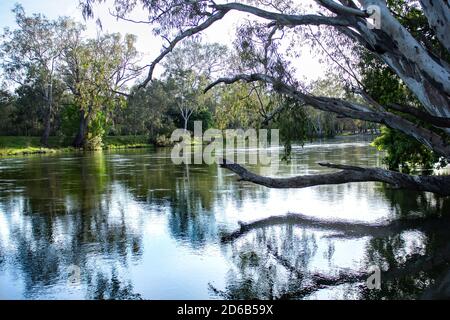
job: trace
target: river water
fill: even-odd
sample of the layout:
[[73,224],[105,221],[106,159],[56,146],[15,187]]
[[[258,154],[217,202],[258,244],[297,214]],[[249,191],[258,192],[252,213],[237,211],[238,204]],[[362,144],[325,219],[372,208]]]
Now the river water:
[[[144,149],[80,154],[67,154],[0,159],[0,299],[211,299],[234,298],[348,299],[417,298],[440,277],[443,268],[433,267],[424,271],[402,274],[382,283],[381,290],[369,290],[361,278],[351,280],[344,275],[365,273],[373,266],[386,270],[400,267],[412,257],[432,256],[448,243],[448,224],[446,212],[450,212],[450,203],[431,194],[398,190],[373,182],[283,190],[270,189],[248,183],[238,182],[234,174],[215,165],[176,165],[171,162],[170,149]],[[291,162],[280,162],[278,176],[321,173],[334,171],[317,165],[318,160],[366,166],[382,166],[382,155],[370,145],[370,138],[350,137],[311,143],[294,147]],[[318,223],[266,223],[247,230],[231,241],[221,241],[223,235],[239,229],[239,224],[294,213]],[[424,217],[441,218],[440,228],[424,228],[418,223]],[[399,222],[394,233],[391,228],[375,227],[388,225],[394,221]],[[338,221],[339,227],[325,223]],[[356,222],[362,231],[353,227]]]

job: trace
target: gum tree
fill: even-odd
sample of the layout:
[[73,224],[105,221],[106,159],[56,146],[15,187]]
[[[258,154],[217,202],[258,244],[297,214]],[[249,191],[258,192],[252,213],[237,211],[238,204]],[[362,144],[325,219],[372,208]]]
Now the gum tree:
[[33,83],[40,93],[44,118],[44,130],[41,139],[42,145],[47,146],[51,128],[51,124],[55,105],[54,96],[54,86],[57,79],[57,74],[60,63],[60,59],[64,45],[64,41],[67,28],[67,20],[64,18],[54,21],[48,20],[45,16],[38,14],[27,16],[23,8],[18,4],[13,11],[16,17],[17,29],[13,30],[6,28],[2,36],[2,41],[0,48],[1,65],[7,78],[18,85],[22,86]]
[[204,95],[203,90],[206,85],[206,82],[210,80],[212,75],[219,72],[223,68],[223,64],[227,52],[227,48],[216,43],[210,44],[203,44],[198,41],[186,41],[182,46],[175,48],[163,63],[165,70],[164,76],[170,81],[174,82],[176,86],[176,95],[177,107],[183,120],[183,128],[187,131],[189,120],[194,113],[207,105],[211,95]]
[[[443,55],[429,47],[424,40],[412,34],[401,22],[397,14],[385,0],[322,0],[308,1],[315,5],[309,6],[289,0],[231,2],[178,0],[163,1],[153,0],[127,1],[115,0],[116,17],[130,20],[129,15],[135,7],[143,7],[148,13],[148,21],[138,21],[153,25],[155,33],[168,41],[161,53],[149,66],[148,75],[140,86],[146,86],[152,79],[155,66],[160,62],[183,40],[195,36],[221,21],[225,16],[240,13],[247,14],[246,18],[237,29],[236,47],[244,64],[239,71],[217,80],[207,87],[206,91],[221,83],[229,84],[241,81],[248,82],[263,82],[270,90],[323,111],[333,112],[339,116],[382,124],[410,136],[445,160],[450,161],[450,65]],[[315,36],[321,38],[321,30],[328,30],[335,37],[352,45],[357,45],[374,55],[397,75],[418,101],[422,109],[407,105],[399,106],[396,113],[363,91],[359,92],[365,102],[356,102],[352,99],[312,95],[298,79],[290,62],[298,57],[299,50],[307,38],[308,30],[313,30]],[[241,179],[274,188],[301,188],[317,185],[367,181],[379,181],[407,189],[427,191],[446,196],[450,195],[450,176],[414,176],[377,168],[366,168],[321,162],[322,166],[338,169],[336,173],[302,176],[284,179],[270,178],[259,176],[236,164],[228,163],[223,166],[240,175]],[[405,3],[416,8],[427,22],[433,35],[446,53],[450,52],[450,35],[449,31],[450,9],[448,1],[412,0]],[[93,16],[92,4],[103,0],[82,0],[83,11],[86,16]],[[343,54],[334,58],[343,65],[352,58]],[[410,118],[426,119],[427,126],[416,122]]]
[[135,47],[136,38],[132,35],[108,34],[99,36],[95,39],[83,40],[80,35],[81,29],[72,33],[63,53],[63,61],[62,73],[68,88],[74,96],[74,103],[79,111],[79,126],[78,131],[73,142],[73,146],[78,148],[95,149],[100,148],[107,123],[109,114],[116,106],[124,103],[124,98],[127,94],[121,91],[127,90],[127,84],[140,75],[141,69],[137,64],[139,55]]

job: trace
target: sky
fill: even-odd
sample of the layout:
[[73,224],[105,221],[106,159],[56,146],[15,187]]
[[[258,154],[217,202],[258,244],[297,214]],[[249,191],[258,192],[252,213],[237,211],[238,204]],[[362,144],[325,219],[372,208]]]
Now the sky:
[[[47,18],[54,19],[60,16],[69,16],[87,25],[86,36],[93,37],[97,34],[98,30],[95,20],[84,21],[82,17],[81,11],[78,6],[79,0],[0,0],[0,30],[7,26],[12,29],[16,27],[14,16],[11,10],[17,2],[23,6],[27,15],[34,13],[43,13]],[[110,32],[131,33],[137,35],[137,42],[136,46],[143,56],[143,64],[149,64],[158,55],[161,50],[163,43],[160,39],[153,36],[148,25],[119,21],[108,13],[108,3],[96,6],[98,10],[94,11],[97,17],[101,19],[104,32]],[[205,32],[204,39],[209,42],[218,42],[229,46],[234,36],[234,31],[233,27],[240,19],[245,17],[245,14],[233,13],[215,24]],[[324,68],[319,62],[319,57],[310,53],[306,47],[302,52],[302,57],[293,63],[299,70],[299,76],[304,77],[309,80],[315,80],[324,75]],[[133,15],[133,19],[141,19],[145,20],[145,13],[137,11]],[[162,72],[161,68],[155,70],[156,77]],[[110,4],[112,0],[108,0]]]

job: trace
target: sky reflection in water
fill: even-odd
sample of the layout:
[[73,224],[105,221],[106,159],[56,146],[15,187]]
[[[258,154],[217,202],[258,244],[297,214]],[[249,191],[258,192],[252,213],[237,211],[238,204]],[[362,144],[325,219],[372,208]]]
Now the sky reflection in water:
[[[350,270],[364,270],[368,265],[395,266],[412,254],[431,254],[449,239],[445,232],[408,228],[398,233],[380,237],[369,234],[356,237],[343,237],[336,231],[289,224],[263,227],[252,230],[231,243],[221,243],[220,234],[236,230],[239,221],[247,222],[288,213],[299,213],[316,218],[381,224],[408,216],[439,215],[450,211],[448,201],[427,194],[395,190],[378,183],[357,183],[333,186],[321,186],[298,190],[275,190],[236,181],[233,174],[214,165],[172,165],[168,149],[109,152],[73,155],[46,156],[0,159],[0,299],[209,299],[232,298],[319,298],[332,299],[416,297],[440,270],[394,282],[376,293],[364,290],[359,282],[327,287],[305,294],[301,291],[308,283],[309,274],[335,274]],[[363,138],[341,138],[294,148],[291,163],[281,163],[278,175],[289,176],[331,171],[317,165],[318,160],[367,166],[381,166],[381,155]],[[67,284],[68,268],[73,265],[81,267],[81,282],[77,285]]]

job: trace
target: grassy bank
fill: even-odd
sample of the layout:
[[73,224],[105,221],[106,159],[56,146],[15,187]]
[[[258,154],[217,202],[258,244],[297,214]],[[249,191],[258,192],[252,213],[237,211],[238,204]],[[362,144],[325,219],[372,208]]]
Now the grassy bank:
[[[49,137],[49,148],[44,148],[40,146],[40,137],[7,136],[0,136],[0,156],[12,156],[34,154],[48,154],[62,152],[76,151],[75,148],[65,145],[56,137]],[[105,137],[103,142],[104,144],[103,148],[106,149],[143,148],[152,146],[148,142],[148,136],[114,136],[112,137]]]
[[104,138],[103,145],[104,143],[103,149],[115,149],[136,148],[144,148],[152,146],[149,142],[148,136],[110,136]]

